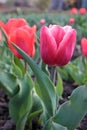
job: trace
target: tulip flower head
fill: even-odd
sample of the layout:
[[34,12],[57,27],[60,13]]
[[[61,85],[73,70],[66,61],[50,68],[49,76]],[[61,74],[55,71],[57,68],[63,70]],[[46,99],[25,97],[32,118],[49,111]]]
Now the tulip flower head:
[[80,12],[81,15],[85,15],[86,13],[86,9],[84,8],[80,8],[79,12]]
[[87,38],[82,38],[81,40],[81,44],[82,52],[84,56],[87,56]]
[[8,45],[10,49],[18,58],[23,59],[23,58],[15,48],[13,47],[12,42],[18,46],[20,48],[31,57],[33,57],[35,53],[35,46],[34,48],[35,39],[36,27],[35,25],[32,27],[29,26],[26,20],[22,18],[17,18],[19,19],[15,18],[10,18],[12,19],[9,19],[5,25],[5,27],[3,26],[1,26],[3,30],[4,30],[7,35]]
[[78,9],[76,8],[72,8],[70,11],[71,14],[78,14]]
[[70,18],[68,22],[70,23],[68,24],[74,24],[75,23],[75,19],[74,18]]
[[41,19],[40,22],[41,25],[44,25],[46,23],[45,19]]
[[49,65],[56,66],[56,65],[58,66],[62,66],[67,64],[70,60],[72,56],[74,50],[76,39],[76,32],[74,28],[73,30],[71,26],[66,26],[62,27],[58,25],[50,25],[49,27],[45,26],[42,27],[40,31],[40,51],[43,62]]

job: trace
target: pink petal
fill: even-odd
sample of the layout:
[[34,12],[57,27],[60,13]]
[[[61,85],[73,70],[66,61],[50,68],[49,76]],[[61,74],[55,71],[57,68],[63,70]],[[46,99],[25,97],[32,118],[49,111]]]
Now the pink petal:
[[47,29],[46,25],[45,27],[44,25],[41,29],[40,34],[40,41],[41,41],[40,45],[41,43],[40,48],[41,56],[43,60],[46,64],[53,65],[54,65],[54,61],[57,51],[57,47],[56,42],[54,38],[50,32],[48,27]]
[[65,33],[64,29],[60,26],[56,25],[51,25],[49,29],[50,30],[52,34],[55,39],[57,45],[57,49],[59,45],[63,38],[65,34]]
[[55,61],[57,65],[62,66],[67,64],[70,60],[72,56],[74,50],[76,39],[76,32],[73,28],[72,30],[67,32],[64,37],[61,43],[60,44],[60,45],[57,52],[56,61]]

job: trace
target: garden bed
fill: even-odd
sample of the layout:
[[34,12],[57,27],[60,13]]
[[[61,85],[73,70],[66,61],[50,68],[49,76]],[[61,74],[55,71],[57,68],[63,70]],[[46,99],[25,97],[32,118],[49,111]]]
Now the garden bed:
[[[69,12],[64,13],[63,11],[61,14],[56,12],[51,14],[47,13],[38,14],[34,13],[29,14],[27,13],[21,14],[24,13],[19,10],[14,11],[13,9],[13,13],[12,13],[5,15],[5,13],[3,18],[3,15],[0,15],[0,17],[5,23],[7,20],[7,19],[16,17],[18,18],[22,17],[26,19],[29,23],[30,26],[35,25],[37,26],[37,35],[36,52],[35,59],[34,57],[35,62],[39,64],[40,60],[40,55],[38,53],[39,32],[42,25],[40,24],[40,20],[43,19],[47,20],[46,21],[45,25],[53,24],[57,24],[63,26],[70,24],[68,21],[71,16],[75,18],[76,22],[75,24],[71,25],[74,29],[75,27],[77,31],[77,38],[76,42],[77,42],[76,48],[74,54],[73,58],[72,56],[72,61],[73,61],[78,57],[82,55],[81,50],[80,43],[81,39],[84,35],[85,38],[87,35],[87,31],[86,27],[87,27],[86,23],[87,15],[83,16],[73,16],[69,14]],[[11,118],[9,112],[9,98],[6,94],[4,90],[1,87],[0,89],[0,130],[15,130],[16,128],[16,126],[14,122]],[[74,89],[75,90],[78,86],[79,88],[78,82],[77,84],[71,76],[69,80],[67,79],[65,79],[61,76],[63,79],[63,89],[64,87],[63,93],[59,101],[59,105],[63,104],[64,102],[68,101],[70,96]],[[77,126],[76,130],[87,130],[87,115],[85,115],[85,116],[82,120],[80,124]],[[42,130],[43,125],[42,124],[38,126],[37,123],[38,118],[36,116],[35,120],[32,121],[34,126],[33,125],[33,130]],[[2,64],[0,67],[4,69],[8,69],[7,72],[9,72],[9,70],[10,62],[2,60],[8,65],[3,67]],[[33,79],[34,80],[35,78],[34,73],[32,77],[32,72],[30,69],[29,73]],[[14,72],[16,74],[19,74],[16,71],[14,71],[14,67],[13,65],[12,72]],[[27,128],[28,124],[26,124],[25,130],[29,130],[29,128]],[[4,60],[5,59],[7,55],[5,54]],[[19,72],[18,68],[16,68],[18,72]],[[11,51],[10,54],[12,57]],[[9,68],[4,68],[4,67],[8,67]],[[21,74],[17,75],[19,76]],[[18,65],[17,67],[19,67]],[[83,85],[82,83],[81,85]],[[17,13],[14,13],[15,12]]]

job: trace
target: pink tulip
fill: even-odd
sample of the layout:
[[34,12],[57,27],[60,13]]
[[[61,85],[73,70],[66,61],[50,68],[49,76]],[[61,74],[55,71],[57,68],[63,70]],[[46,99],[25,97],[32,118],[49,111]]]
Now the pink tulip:
[[70,60],[72,56],[74,50],[76,39],[76,32],[74,28],[73,30],[71,26],[66,26],[62,27],[57,25],[50,25],[49,28],[45,26],[42,27],[40,33],[40,49],[41,55],[43,62],[49,65],[56,66],[54,65],[62,66],[67,64]]
[[81,15],[85,15],[86,13],[86,9],[84,8],[80,8],[79,12],[80,12]]
[[70,18],[68,22],[70,23],[68,24],[74,24],[75,23],[75,19],[74,18]]
[[72,8],[70,11],[71,14],[78,14],[78,9],[76,8]]
[[87,38],[82,38],[81,40],[81,44],[82,52],[84,56],[87,56]]
[[41,25],[45,24],[46,20],[45,22],[45,19],[41,19],[40,22]]

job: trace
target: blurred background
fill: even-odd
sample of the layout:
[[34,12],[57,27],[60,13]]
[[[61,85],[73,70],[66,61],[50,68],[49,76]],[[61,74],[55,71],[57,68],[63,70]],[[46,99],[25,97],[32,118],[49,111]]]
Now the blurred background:
[[[0,10],[1,8],[3,12],[3,8],[5,10],[7,10],[7,7],[9,11],[11,8],[11,10],[17,7],[23,8],[24,7],[35,10],[39,10],[43,11],[47,10],[50,11],[48,10],[53,11],[57,10],[55,11],[60,10],[67,10],[71,8],[72,7],[80,8],[82,5],[82,0],[0,0]],[[57,7],[58,3],[60,7],[59,8]]]

